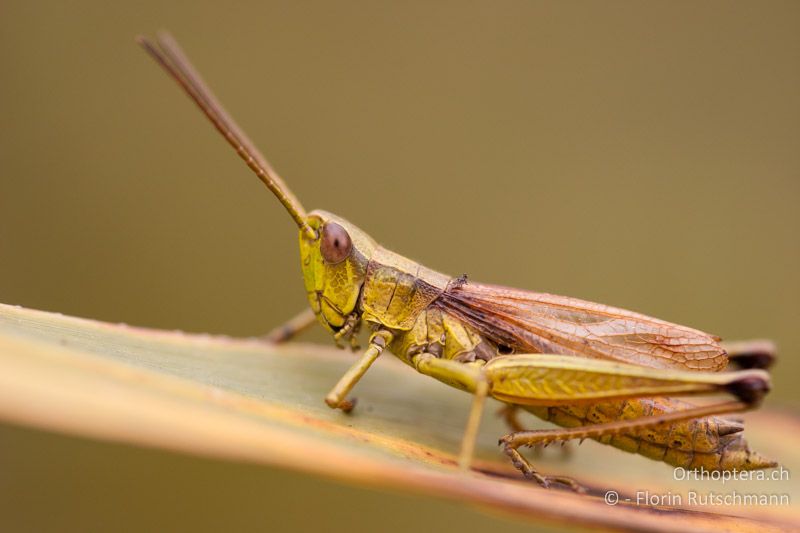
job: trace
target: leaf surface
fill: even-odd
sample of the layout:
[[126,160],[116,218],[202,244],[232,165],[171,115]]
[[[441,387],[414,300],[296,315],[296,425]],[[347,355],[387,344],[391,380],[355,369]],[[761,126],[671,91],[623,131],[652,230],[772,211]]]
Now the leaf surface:
[[[568,455],[551,448],[533,462],[544,472],[571,475],[593,489],[590,497],[559,490],[544,490],[521,479],[506,461],[495,443],[507,430],[488,407],[478,443],[477,472],[465,474],[455,469],[455,459],[470,402],[468,395],[420,375],[387,354],[376,363],[355,390],[360,402],[351,415],[328,409],[321,399],[354,359],[352,354],[310,344],[271,345],[255,340],[159,331],[87,320],[0,304],[0,418],[9,422],[98,439],[121,442],[222,459],[277,466],[356,484],[424,494],[473,504],[497,512],[509,512],[542,522],[578,524],[621,530],[676,531],[749,531],[778,530],[800,526],[797,505],[692,505],[687,493],[757,494],[798,496],[793,480],[731,482],[674,480],[673,468],[587,441]],[[800,469],[797,447],[800,423],[794,415],[762,410],[747,416],[748,441],[763,453],[779,460],[789,474]],[[682,501],[656,507],[636,503],[646,490],[651,495],[679,495]],[[602,500],[607,489],[619,492],[621,503],[611,506]]]

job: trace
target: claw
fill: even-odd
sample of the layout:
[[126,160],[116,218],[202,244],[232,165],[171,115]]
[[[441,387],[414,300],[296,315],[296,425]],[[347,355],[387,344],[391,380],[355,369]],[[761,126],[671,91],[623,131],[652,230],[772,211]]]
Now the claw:
[[535,472],[531,471],[525,473],[525,477],[529,480],[537,482],[542,488],[547,489],[551,488],[550,485],[550,481],[544,476],[542,476]]
[[351,398],[343,401],[338,407],[345,413],[349,413],[353,410],[357,403],[357,398]]
[[553,482],[558,483],[568,488],[577,493],[582,494],[587,494],[588,490],[584,487],[571,478],[558,476],[546,476],[547,480]]

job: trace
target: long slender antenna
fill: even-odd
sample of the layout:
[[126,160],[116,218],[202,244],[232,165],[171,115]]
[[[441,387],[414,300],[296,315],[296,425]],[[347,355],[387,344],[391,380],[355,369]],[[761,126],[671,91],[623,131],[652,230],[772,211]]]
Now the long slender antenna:
[[307,222],[307,214],[298,200],[273,168],[248,137],[227,112],[201,77],[171,35],[166,32],[158,32],[156,44],[143,36],[137,36],[136,40],[145,50],[180,86],[192,99],[248,166],[273,193],[288,211],[300,229],[313,239],[317,235]]

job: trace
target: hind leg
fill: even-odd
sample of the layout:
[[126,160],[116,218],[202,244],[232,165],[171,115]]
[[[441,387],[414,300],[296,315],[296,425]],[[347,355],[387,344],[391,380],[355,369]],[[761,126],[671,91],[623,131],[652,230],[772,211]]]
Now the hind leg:
[[[514,432],[521,432],[526,430],[519,418],[520,407],[513,404],[505,404],[497,413],[505,422],[508,427]],[[561,441],[561,457],[568,460],[573,454],[573,448],[568,441]],[[532,448],[532,453],[537,458],[541,456],[544,446],[537,446]]]

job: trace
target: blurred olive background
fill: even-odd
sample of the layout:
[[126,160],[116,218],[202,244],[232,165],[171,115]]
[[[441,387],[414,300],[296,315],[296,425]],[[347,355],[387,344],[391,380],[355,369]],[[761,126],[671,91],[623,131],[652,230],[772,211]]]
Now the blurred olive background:
[[[310,209],[320,207],[345,216],[391,248],[439,270],[477,280],[575,296],[625,307],[720,334],[727,339],[765,337],[777,340],[782,352],[769,405],[798,406],[800,261],[800,8],[799,2],[226,2],[30,2],[2,0],[0,18],[0,302],[143,326],[248,336],[261,334],[305,306],[294,228],[289,217],[192,105],[132,41],[135,34],[169,27],[228,108]],[[525,526],[440,502],[370,492],[277,471],[198,460],[4,427],[0,433],[0,522],[58,530],[189,528],[199,530],[321,527],[330,530],[406,530],[419,527],[520,530]]]

